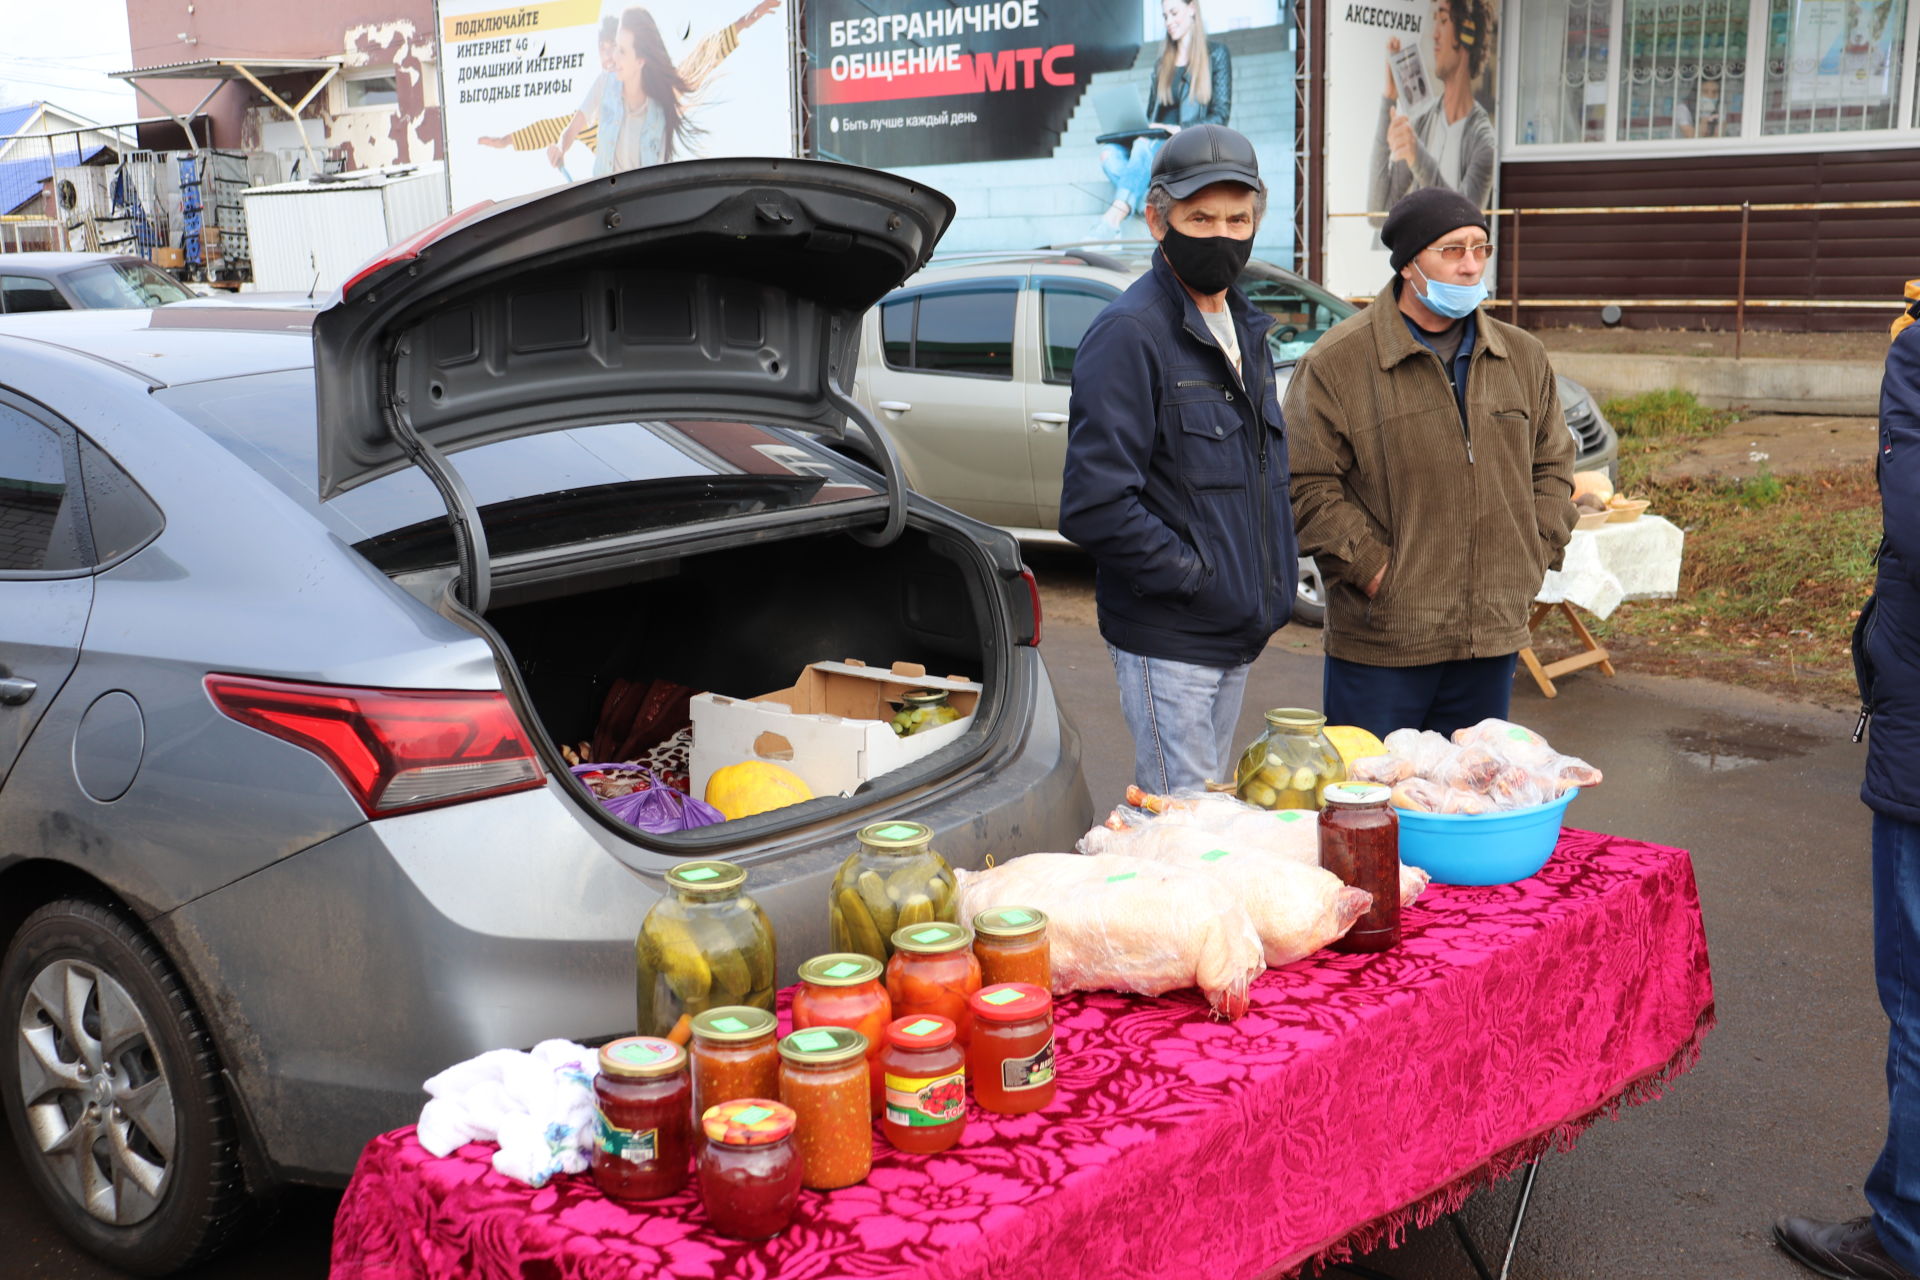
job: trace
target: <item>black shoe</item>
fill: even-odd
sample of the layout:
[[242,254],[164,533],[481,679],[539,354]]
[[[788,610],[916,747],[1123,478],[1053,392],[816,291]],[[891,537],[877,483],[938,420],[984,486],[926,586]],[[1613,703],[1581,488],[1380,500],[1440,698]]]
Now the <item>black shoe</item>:
[[1773,1238],[1785,1253],[1813,1271],[1832,1280],[1920,1280],[1888,1255],[1876,1235],[1871,1218],[1863,1216],[1846,1222],[1824,1222],[1795,1217],[1781,1217],[1774,1222]]

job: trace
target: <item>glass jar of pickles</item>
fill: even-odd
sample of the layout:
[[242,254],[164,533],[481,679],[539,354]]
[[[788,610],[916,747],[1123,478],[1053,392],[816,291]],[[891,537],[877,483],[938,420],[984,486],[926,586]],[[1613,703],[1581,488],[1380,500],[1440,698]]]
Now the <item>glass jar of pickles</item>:
[[739,1240],[764,1240],[780,1233],[791,1223],[801,1188],[801,1165],[792,1140],[798,1119],[791,1108],[767,1098],[743,1098],[721,1103],[701,1113],[704,1142],[696,1165],[702,1201],[714,1232]]
[[686,1044],[694,1015],[719,1006],[751,1006],[771,1012],[774,1008],[776,961],[774,934],[765,912],[742,891],[748,873],[742,868],[719,860],[678,863],[666,875],[671,894],[654,904],[644,919],[637,941],[637,1029],[641,1034],[661,1036]]
[[959,710],[949,705],[949,696],[947,690],[931,689],[916,689],[903,694],[897,704],[898,708],[890,723],[897,736],[909,736],[937,728],[963,718]]
[[859,1032],[867,1038],[870,1081],[870,1110],[873,1117],[880,1116],[884,1089],[878,1060],[887,1024],[893,1020],[891,1000],[882,983],[883,966],[874,958],[856,953],[832,953],[807,960],[799,969],[800,985],[792,998],[792,1018],[795,1031],[817,1026],[842,1026]]
[[680,1191],[687,1181],[692,1156],[690,1092],[686,1052],[677,1045],[656,1037],[636,1036],[611,1041],[598,1051],[599,1071],[593,1083],[596,1107],[594,1145],[589,1159],[595,1183],[611,1199],[643,1202],[668,1197]]
[[779,1067],[777,1047],[777,1020],[773,1013],[751,1006],[720,1006],[692,1017],[690,1048],[693,1114],[699,1117],[718,1104],[740,1098],[770,1098],[777,1095]]
[[887,821],[866,826],[857,833],[858,847],[841,865],[830,890],[830,934],[834,950],[869,955],[885,964],[893,952],[888,940],[902,927],[956,919],[955,881],[947,861],[931,847],[932,830],[917,822]]
[[976,913],[971,924],[975,934],[973,950],[980,966],[982,986],[1022,981],[1047,991],[1051,984],[1050,947],[1045,914],[1035,908],[1008,906]]
[[914,1153],[932,1153],[947,1150],[959,1141],[966,1127],[966,1054],[955,1041],[956,1027],[949,1018],[934,1016],[901,1017],[889,1025],[881,1061],[885,1072],[886,1104],[881,1121],[882,1133],[897,1150]]
[[1241,755],[1237,769],[1237,794],[1240,799],[1263,809],[1321,809],[1326,785],[1346,779],[1344,761],[1323,731],[1326,721],[1324,714],[1307,709],[1285,708],[1266,711],[1267,728]]
[[872,1154],[872,1119],[870,1113],[866,1038],[857,1031],[839,1027],[816,1027],[792,1033],[779,1042],[781,1061],[779,1100],[797,1114],[795,1144],[800,1156],[803,1186],[816,1190],[833,1190],[863,1181],[870,1171]]
[[1056,1069],[1051,995],[1047,990],[1032,984],[1012,982],[984,987],[971,998],[975,1029],[968,1051],[968,1072],[973,1084],[975,1101],[985,1110],[1001,1114],[1022,1114],[1043,1108],[1054,1098]]
[[954,1022],[959,1044],[963,1051],[971,1037],[972,1016],[968,1000],[981,986],[981,967],[972,950],[973,934],[969,928],[954,923],[938,922],[899,929],[892,938],[895,953],[887,965],[887,986],[895,1019],[919,1016],[937,1016]]

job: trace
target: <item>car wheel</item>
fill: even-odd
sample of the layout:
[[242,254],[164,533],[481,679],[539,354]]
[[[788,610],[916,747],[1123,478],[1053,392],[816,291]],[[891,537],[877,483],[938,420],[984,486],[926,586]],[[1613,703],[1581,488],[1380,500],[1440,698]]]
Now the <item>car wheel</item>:
[[1324,581],[1314,561],[1310,558],[1302,557],[1299,562],[1298,586],[1291,616],[1293,621],[1307,626],[1320,627],[1324,626],[1326,611],[1326,590]]
[[178,976],[149,937],[126,915],[91,901],[65,900],[40,908],[17,931],[0,966],[0,1010],[13,1025],[12,1045],[0,1055],[0,1082],[7,1119],[32,1184],[60,1226],[91,1253],[117,1266],[144,1275],[162,1275],[188,1267],[219,1248],[240,1220],[246,1201],[233,1119],[213,1048]]

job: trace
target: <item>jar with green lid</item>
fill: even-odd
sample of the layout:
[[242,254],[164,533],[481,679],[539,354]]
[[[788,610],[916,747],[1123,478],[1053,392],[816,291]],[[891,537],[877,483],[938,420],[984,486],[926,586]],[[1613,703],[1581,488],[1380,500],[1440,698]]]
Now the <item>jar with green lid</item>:
[[1267,728],[1241,755],[1237,769],[1237,796],[1244,801],[1268,810],[1295,809],[1317,810],[1323,807],[1325,787],[1347,777],[1343,759],[1323,731],[1327,718],[1320,712],[1295,707],[1266,711]]
[[868,1041],[860,1032],[837,1026],[818,1026],[793,1032],[778,1043],[781,1065],[779,1101],[797,1113],[795,1141],[801,1160],[803,1185],[813,1190],[832,1190],[865,1180],[870,1169],[873,1141],[869,1097]]
[[695,1015],[722,1006],[749,1006],[770,1012],[774,1010],[776,961],[774,932],[765,913],[753,899],[742,892],[748,872],[733,864],[717,861],[692,861],[675,865],[665,877],[672,896],[661,898],[647,914],[637,938],[637,1027],[639,1034],[663,1036],[685,1044]]
[[970,928],[956,923],[939,922],[902,928],[892,937],[895,953],[887,965],[886,982],[895,1020],[910,1016],[927,1015],[947,1018],[956,1025],[958,1042],[964,1050],[970,1039],[972,1026],[970,998],[982,985],[982,967],[972,948],[976,936]]
[[778,1093],[777,1019],[772,1012],[752,1006],[720,1006],[693,1016],[691,1024],[692,1040],[689,1051],[693,1092],[693,1115],[700,1116],[717,1104],[743,1098],[772,1098]]
[[937,728],[962,718],[959,710],[949,705],[948,691],[935,689],[917,689],[901,695],[896,713],[889,722],[896,734],[904,737]]
[[890,940],[897,930],[912,925],[955,920],[957,907],[954,876],[946,860],[931,847],[932,830],[920,823],[895,820],[871,824],[857,832],[858,847],[839,868],[830,891],[830,937],[835,951],[862,953],[884,963],[893,955]]

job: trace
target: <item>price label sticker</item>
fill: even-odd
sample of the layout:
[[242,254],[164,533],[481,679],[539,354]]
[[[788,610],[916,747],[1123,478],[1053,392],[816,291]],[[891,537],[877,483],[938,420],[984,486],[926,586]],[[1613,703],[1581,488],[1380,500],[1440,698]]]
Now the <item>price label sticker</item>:
[[749,1029],[749,1024],[733,1016],[728,1016],[711,1021],[710,1025],[712,1029],[728,1033],[741,1032]]
[[795,1048],[808,1052],[831,1050],[839,1047],[839,1039],[827,1031],[807,1031],[792,1035],[790,1042]]
[[678,879],[698,882],[711,880],[718,877],[721,873],[715,868],[702,866],[685,869],[678,873]]
[[1009,989],[1004,989],[986,994],[981,997],[984,1002],[998,1006],[1008,1004],[1019,1000],[1023,997],[1021,992]]
[[832,978],[841,978],[848,977],[861,972],[863,966],[851,961],[841,961],[823,970],[824,976]]
[[1303,811],[1295,809],[1287,809],[1276,814],[1277,819],[1282,822],[1291,823],[1300,821],[1304,816]]
[[902,1029],[907,1034],[915,1036],[924,1036],[941,1029],[941,1022],[928,1018],[921,1018]]
[[770,1109],[754,1106],[742,1110],[733,1116],[733,1121],[738,1124],[749,1125],[756,1124],[769,1118],[774,1114]]
[[1006,909],[999,914],[999,918],[1003,923],[1018,925],[1032,922],[1034,918],[1030,913],[1017,909]]
[[889,840],[903,840],[916,836],[919,832],[919,828],[902,824],[893,824],[878,829],[873,833],[879,838]]
[[1212,862],[1220,860],[1231,855],[1232,851],[1224,849],[1215,849],[1201,855],[1202,860]]
[[930,943],[944,940],[949,937],[948,931],[941,929],[925,929],[909,935],[915,942]]
[[1109,876],[1105,879],[1109,883],[1119,882],[1131,879],[1136,877],[1138,873],[1132,872],[1127,872]]

